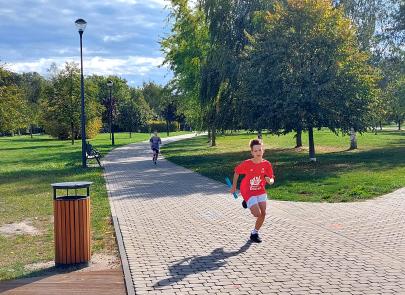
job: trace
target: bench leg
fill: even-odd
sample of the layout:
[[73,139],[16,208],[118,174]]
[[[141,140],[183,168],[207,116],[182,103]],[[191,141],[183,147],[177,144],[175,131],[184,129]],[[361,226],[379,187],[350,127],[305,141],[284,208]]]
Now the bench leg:
[[96,157],[96,159],[100,167],[102,167],[100,162],[99,157]]

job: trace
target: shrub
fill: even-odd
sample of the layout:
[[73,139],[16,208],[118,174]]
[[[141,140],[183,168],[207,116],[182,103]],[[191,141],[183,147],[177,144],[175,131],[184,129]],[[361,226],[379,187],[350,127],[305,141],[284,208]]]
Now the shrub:
[[[143,132],[148,132],[150,133],[155,131],[156,130],[158,132],[166,132],[166,123],[165,121],[153,120],[152,121],[148,121],[146,126],[145,126],[140,130]],[[171,122],[169,125],[169,130],[170,132],[174,132],[179,130],[179,123],[175,121],[176,122]]]
[[102,127],[102,121],[100,117],[95,117],[86,124],[86,137],[90,139],[95,137],[100,131]]

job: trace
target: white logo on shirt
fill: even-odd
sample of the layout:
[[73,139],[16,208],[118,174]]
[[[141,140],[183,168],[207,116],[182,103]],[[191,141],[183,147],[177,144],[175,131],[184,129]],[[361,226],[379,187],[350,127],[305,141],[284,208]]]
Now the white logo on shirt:
[[261,177],[259,176],[257,176],[250,179],[250,190],[260,190]]

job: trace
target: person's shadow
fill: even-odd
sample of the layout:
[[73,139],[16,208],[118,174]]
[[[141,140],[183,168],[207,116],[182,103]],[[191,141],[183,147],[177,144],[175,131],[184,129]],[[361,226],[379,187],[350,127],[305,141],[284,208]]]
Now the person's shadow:
[[227,263],[225,260],[230,257],[238,255],[248,250],[252,243],[249,239],[239,250],[232,252],[225,252],[222,248],[218,248],[212,251],[209,255],[205,256],[191,256],[187,258],[182,259],[169,267],[171,277],[162,280],[154,284],[154,288],[162,287],[174,284],[182,280],[189,275],[197,273],[206,271],[210,271],[218,269]]

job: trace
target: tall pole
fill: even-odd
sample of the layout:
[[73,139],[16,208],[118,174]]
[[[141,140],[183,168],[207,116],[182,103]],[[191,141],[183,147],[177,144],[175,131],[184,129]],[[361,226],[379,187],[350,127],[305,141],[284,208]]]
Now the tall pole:
[[112,142],[113,147],[115,144],[114,138],[113,125],[113,109],[112,92],[112,85],[109,86],[110,92],[110,135]]
[[109,122],[110,140],[112,140],[112,103],[111,96],[112,98],[111,91],[112,91],[110,85],[109,87]]
[[85,108],[84,91],[84,87],[83,66],[82,45],[82,39],[83,31],[79,29],[80,41],[80,47],[81,67],[81,127],[82,147],[82,164],[83,168],[87,168],[86,157],[86,141],[85,122],[86,117],[85,114]]

